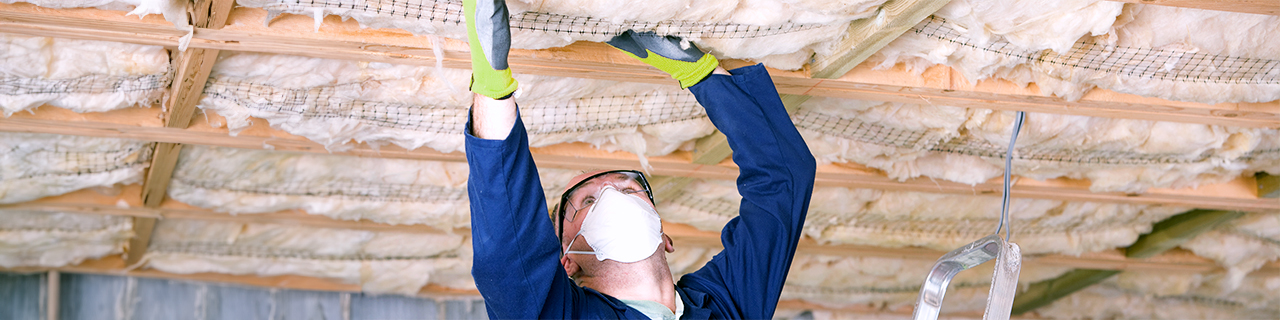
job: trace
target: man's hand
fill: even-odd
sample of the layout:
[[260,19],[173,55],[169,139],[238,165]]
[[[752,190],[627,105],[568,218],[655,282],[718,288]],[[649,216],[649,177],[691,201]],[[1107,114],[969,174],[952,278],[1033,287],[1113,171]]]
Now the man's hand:
[[514,125],[518,116],[514,99],[510,97],[518,86],[507,64],[507,57],[510,45],[510,36],[508,12],[504,0],[464,0],[464,18],[466,22],[472,61],[471,91],[475,93],[471,112],[473,136],[484,139],[505,139]]
[[681,39],[673,36],[660,36],[653,32],[636,32],[629,30],[613,38],[606,43],[627,53],[638,60],[655,67],[667,73],[680,82],[682,88],[687,88],[696,84],[705,78],[718,68],[718,61],[714,56],[706,54],[690,42],[687,48],[681,48]]
[[504,0],[464,0],[464,18],[466,22],[472,61],[472,75],[471,91],[495,99],[501,99],[510,95],[517,89],[517,83],[511,76],[511,72],[507,64],[507,57],[510,46],[510,36],[508,12]]

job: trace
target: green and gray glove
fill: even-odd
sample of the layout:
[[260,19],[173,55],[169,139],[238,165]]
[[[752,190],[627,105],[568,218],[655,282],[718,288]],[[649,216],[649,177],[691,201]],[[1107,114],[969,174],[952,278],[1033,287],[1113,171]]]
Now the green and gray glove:
[[512,76],[507,63],[507,58],[511,40],[508,12],[504,0],[463,0],[464,8],[464,19],[466,23],[472,63],[471,91],[495,99],[502,99],[510,96],[517,88],[517,82]]
[[667,73],[680,82],[682,88],[687,88],[696,84],[704,79],[714,71],[718,65],[718,60],[712,55],[706,54],[690,42],[688,48],[681,48],[681,39],[673,36],[660,36],[653,32],[636,32],[629,30],[607,41],[608,44],[627,53],[637,59]]

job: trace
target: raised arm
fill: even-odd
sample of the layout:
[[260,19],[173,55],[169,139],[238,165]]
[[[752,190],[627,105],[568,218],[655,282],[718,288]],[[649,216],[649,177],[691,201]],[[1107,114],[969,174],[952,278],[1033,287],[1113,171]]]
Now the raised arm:
[[471,89],[475,94],[466,133],[466,155],[469,165],[468,194],[470,202],[473,255],[472,275],[480,292],[485,299],[489,317],[495,319],[534,319],[566,310],[563,296],[572,296],[575,288],[568,280],[559,264],[558,242],[548,217],[545,199],[537,171],[528,147],[527,133],[519,118],[516,103],[510,96],[517,86],[505,61],[510,39],[507,27],[505,4],[500,0],[465,0],[464,5],[473,62],[473,75]]
[[732,219],[721,232],[725,249],[700,270],[682,277],[678,286],[710,295],[706,306],[721,318],[764,319],[772,318],[798,242],[811,195],[816,167],[815,160],[789,117],[765,68],[759,65],[723,73],[714,57],[691,45],[681,45],[681,38],[629,31],[610,40],[609,44],[671,75],[694,94],[716,127],[725,134],[733,151],[733,159],[740,169],[738,189],[743,198],[739,217]]
[[712,75],[690,89],[705,108],[710,119],[727,138],[733,153],[733,159],[740,169],[737,185],[742,198],[739,217],[732,219],[721,232],[724,250],[700,270],[681,279],[680,283],[718,297],[715,301],[724,302],[713,307],[726,316],[765,319],[772,317],[795,252],[811,197],[816,165],[815,160],[788,115],[765,68],[760,65],[731,70],[732,76]]

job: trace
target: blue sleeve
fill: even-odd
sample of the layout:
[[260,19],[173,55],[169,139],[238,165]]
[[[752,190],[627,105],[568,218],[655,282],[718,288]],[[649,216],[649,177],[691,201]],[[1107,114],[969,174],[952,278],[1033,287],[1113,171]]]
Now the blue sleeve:
[[725,226],[721,234],[724,249],[701,269],[682,278],[680,285],[710,294],[711,308],[725,318],[766,319],[773,317],[798,242],[812,192],[816,162],[786,111],[773,83],[764,67],[758,65],[732,70],[733,76],[713,75],[690,89],[704,107],[711,121],[728,139],[734,161],[740,169],[737,185],[742,198],[739,215]]
[[583,290],[572,283],[559,263],[559,244],[547,213],[547,206],[534,161],[529,150],[527,134],[522,121],[518,119],[507,138],[500,140],[486,140],[472,136],[470,121],[466,127],[465,150],[469,167],[468,194],[470,202],[472,242],[474,251],[472,273],[491,319],[580,318],[572,306],[584,304],[577,301],[584,299]]

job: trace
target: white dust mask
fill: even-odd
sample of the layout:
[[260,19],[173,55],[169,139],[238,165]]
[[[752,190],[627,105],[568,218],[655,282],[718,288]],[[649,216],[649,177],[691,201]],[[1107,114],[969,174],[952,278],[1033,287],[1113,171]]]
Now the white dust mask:
[[[641,197],[622,193],[612,186],[605,186],[600,190],[592,207],[583,221],[579,232],[594,251],[570,251],[566,249],[565,254],[594,254],[599,261],[610,259],[624,263],[632,263],[650,257],[662,242],[661,234],[661,221],[655,209]],[[570,248],[577,236],[569,244]]]

